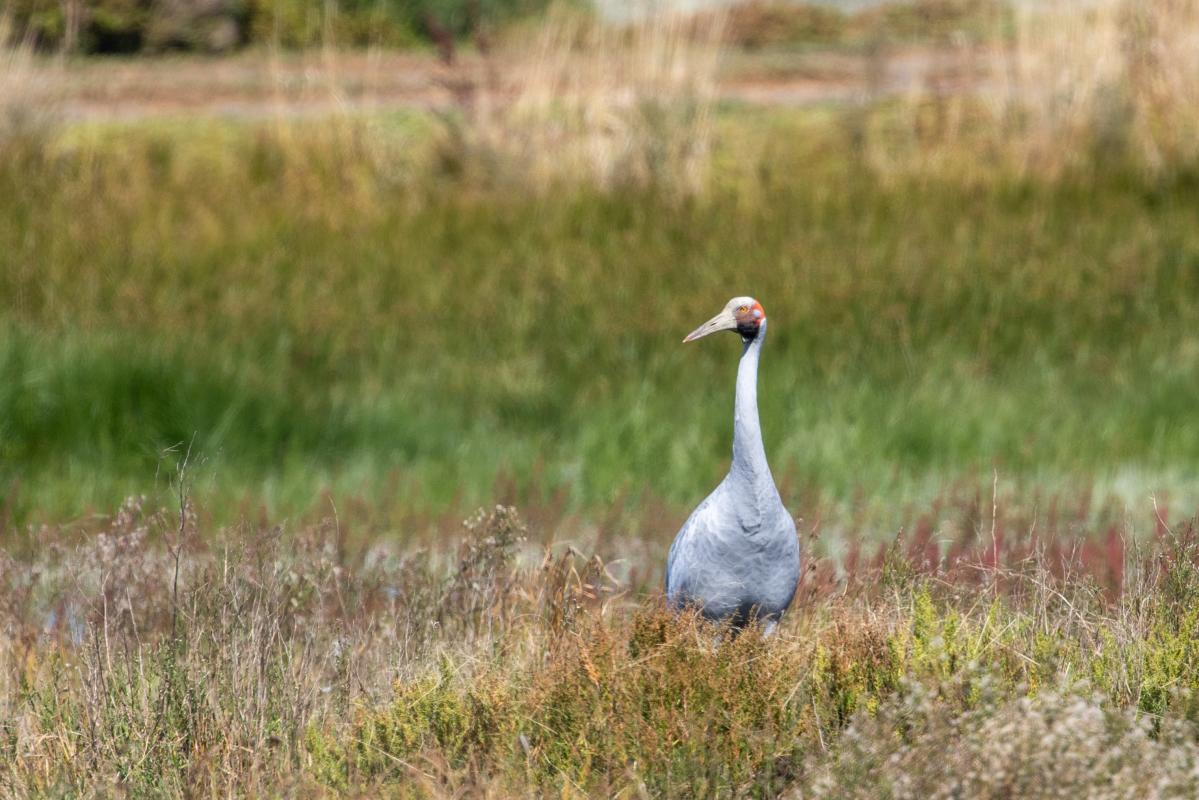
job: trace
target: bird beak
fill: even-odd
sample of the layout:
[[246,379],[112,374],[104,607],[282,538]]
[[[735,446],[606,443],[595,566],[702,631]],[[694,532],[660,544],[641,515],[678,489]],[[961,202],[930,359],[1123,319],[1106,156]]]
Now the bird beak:
[[737,322],[731,311],[726,309],[693,331],[684,338],[683,343],[692,341],[722,330],[737,330]]

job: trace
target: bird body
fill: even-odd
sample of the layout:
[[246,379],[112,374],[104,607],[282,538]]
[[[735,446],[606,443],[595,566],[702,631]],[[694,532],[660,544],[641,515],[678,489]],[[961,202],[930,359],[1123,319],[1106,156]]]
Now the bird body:
[[731,299],[725,310],[687,337],[686,342],[719,330],[736,330],[745,342],[737,374],[732,461],[728,475],[692,513],[675,538],[667,558],[666,591],[668,602],[677,608],[695,605],[707,619],[728,620],[738,627],[757,617],[771,630],[794,597],[800,573],[800,551],[794,521],[782,503],[766,458],[757,408],[757,371],[767,320],[760,304],[747,296]]

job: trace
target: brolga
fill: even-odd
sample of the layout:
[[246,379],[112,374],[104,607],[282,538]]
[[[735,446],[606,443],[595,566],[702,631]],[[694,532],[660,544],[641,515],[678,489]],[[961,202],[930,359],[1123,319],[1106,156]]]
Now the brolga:
[[760,427],[757,398],[757,370],[768,323],[762,305],[750,297],[734,297],[721,312],[683,339],[686,343],[720,331],[734,331],[744,343],[736,380],[732,462],[727,476],[692,513],[675,538],[668,555],[666,571],[666,597],[674,608],[694,607],[710,620],[728,620],[736,630],[757,618],[769,635],[793,599],[800,574],[800,550],[794,522],[782,502],[768,465]]

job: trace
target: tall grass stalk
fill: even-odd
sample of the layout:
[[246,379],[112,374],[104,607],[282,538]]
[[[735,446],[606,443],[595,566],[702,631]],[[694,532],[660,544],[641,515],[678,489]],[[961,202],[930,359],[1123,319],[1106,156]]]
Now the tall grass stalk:
[[44,135],[55,111],[53,98],[45,89],[54,68],[52,64],[35,56],[32,40],[27,36],[23,37],[14,35],[12,18],[7,8],[0,10],[0,147],[14,139]]
[[1188,0],[1103,0],[1093,2],[1020,3],[998,8],[991,27],[962,32],[942,44],[942,57],[929,60],[893,114],[877,116],[866,157],[886,173],[912,170],[979,177],[987,173],[1057,175],[1102,168],[1112,162],[1131,162],[1150,176],[1174,175],[1194,169],[1199,152],[1199,6]]
[[450,130],[443,157],[456,168],[474,172],[480,177],[544,192],[563,184],[587,183],[606,188],[625,186],[654,186],[685,194],[695,194],[705,186],[713,132],[712,117],[724,16],[715,14],[697,20],[678,13],[651,14],[627,26],[605,25],[586,15],[559,12],[550,16],[533,34],[513,40],[495,57],[504,65],[502,73],[486,58],[472,84],[459,90],[461,116],[449,119]]

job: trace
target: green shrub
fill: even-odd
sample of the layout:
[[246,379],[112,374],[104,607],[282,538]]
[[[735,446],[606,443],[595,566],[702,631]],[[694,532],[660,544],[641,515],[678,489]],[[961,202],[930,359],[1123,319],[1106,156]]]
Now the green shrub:
[[[501,744],[512,725],[504,685],[491,683],[495,679],[485,676],[466,686],[455,680],[449,664],[444,664],[441,673],[413,681],[396,683],[392,703],[380,709],[361,709],[353,727],[353,766],[356,773],[373,776],[397,773],[397,766],[421,751],[437,752],[447,758],[451,765],[460,766],[469,758],[489,757],[493,748]],[[510,739],[506,743],[514,746],[515,741]]]

